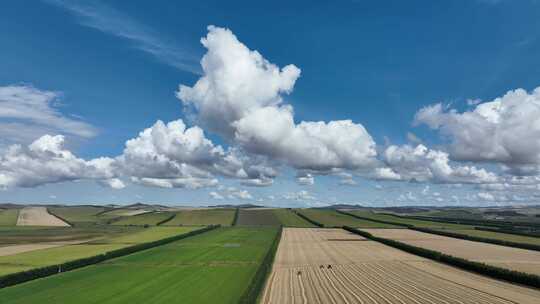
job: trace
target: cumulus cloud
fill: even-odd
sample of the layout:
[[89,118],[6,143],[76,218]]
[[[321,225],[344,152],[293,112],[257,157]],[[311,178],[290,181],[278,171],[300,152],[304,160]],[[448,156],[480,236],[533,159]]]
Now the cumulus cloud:
[[222,195],[214,191],[210,192],[209,191],[209,195],[214,199],[218,200],[222,200],[225,198]]
[[[11,145],[4,154],[0,155],[0,187],[33,187],[44,184],[53,183],[83,179],[106,180],[114,179],[114,175],[110,167],[113,160],[108,158],[100,158],[87,161],[77,157],[68,150],[63,147],[64,143],[64,137],[60,135],[55,136],[45,135],[27,146],[17,145]],[[119,187],[119,183],[111,180],[113,186]]]
[[301,72],[295,65],[288,65],[281,69],[263,58],[259,52],[250,50],[235,37],[231,30],[210,26],[208,36],[202,39],[202,44],[208,49],[202,60],[203,75],[192,87],[181,85],[177,94],[185,106],[191,109],[196,122],[208,129],[223,136],[231,142],[250,153],[261,155],[283,162],[295,168],[317,171],[326,171],[335,168],[343,168],[352,169],[372,165],[376,158],[375,143],[364,127],[349,120],[322,122],[313,122],[305,121],[295,124],[293,107],[284,103],[282,95],[290,93]]
[[484,169],[473,166],[453,165],[450,162],[448,153],[441,151],[429,149],[425,146],[420,144],[415,147],[408,145],[398,146],[392,145],[386,148],[383,154],[383,160],[388,168],[382,168],[378,171],[385,174],[379,174],[382,179],[384,175],[393,180],[404,180],[425,182],[426,181],[431,181],[439,183],[494,183],[498,181],[497,175]]
[[300,191],[287,193],[283,195],[283,198],[289,200],[297,200],[301,201],[306,200],[314,200],[317,198],[311,194],[307,191],[306,190],[302,190]]
[[296,179],[297,183],[301,185],[314,185],[315,181],[315,179],[313,175],[309,173],[299,173],[298,175],[297,173]]
[[91,125],[81,120],[66,116],[58,110],[61,94],[58,92],[42,90],[26,85],[10,85],[6,86],[0,86],[0,138],[7,143],[24,143],[26,144],[47,133],[58,133],[85,138],[90,138],[97,135],[97,129]]
[[471,111],[458,112],[458,110],[445,108],[441,103],[425,107],[416,113],[415,122],[419,124],[425,124],[431,128],[440,131],[442,135],[450,139],[449,151],[452,158],[457,160],[472,161],[501,162],[511,167],[520,167],[529,165],[529,171],[537,171],[540,161],[540,112],[540,86],[529,93],[521,88],[508,92],[504,95],[491,101],[477,104]]

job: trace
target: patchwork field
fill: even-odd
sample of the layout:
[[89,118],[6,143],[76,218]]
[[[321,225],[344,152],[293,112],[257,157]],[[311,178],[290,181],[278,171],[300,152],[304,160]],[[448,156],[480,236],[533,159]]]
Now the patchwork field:
[[47,208],[43,207],[25,207],[19,211],[17,222],[17,226],[69,226],[69,224],[58,218],[52,215],[47,212]]
[[19,211],[18,209],[0,209],[0,226],[14,226],[18,223],[17,222]]
[[174,218],[164,224],[169,226],[188,225],[215,225],[219,224],[223,226],[230,226],[232,223],[234,217],[235,209],[207,209],[185,210],[177,212]]
[[376,303],[462,303],[536,303],[540,297],[540,291],[509,284],[462,271],[418,257],[378,243],[364,239],[340,229],[317,229],[285,228],[277,253],[272,273],[267,283],[262,299],[262,303],[277,303],[281,304],[294,303],[361,303],[365,304]]
[[280,226],[281,222],[275,214],[273,209],[240,209],[239,212],[237,223],[238,226]]
[[205,303],[236,304],[250,283],[262,259],[268,250],[278,230],[270,228],[235,228],[222,228],[172,243],[77,270],[7,288],[0,290],[0,298],[7,303],[19,304],[30,303],[155,303]]
[[[0,247],[0,267],[0,275],[17,272],[50,265],[57,264],[76,259],[87,257],[136,244],[153,241],[172,236],[184,233],[197,229],[197,227],[158,227],[130,229],[108,227],[113,232],[90,239],[83,243],[79,241],[67,242],[61,246],[52,246],[48,248],[49,245],[57,244],[59,242],[42,242],[34,241],[34,247],[24,247],[28,251],[10,255],[6,252],[12,252],[14,248],[10,246]],[[36,235],[32,236],[37,240],[40,240]]]
[[156,225],[170,218],[175,215],[173,212],[148,212],[150,213],[145,213],[137,215],[125,217],[122,217],[120,220],[113,222],[113,225]]
[[62,218],[76,225],[81,225],[100,222],[103,219],[97,216],[110,208],[95,206],[71,206],[69,207],[53,207],[49,208],[49,212]]
[[540,275],[540,252],[490,244],[486,243],[470,241],[415,231],[407,229],[362,229],[376,236],[395,240],[412,245],[429,249],[470,260],[519,271],[529,273]]
[[303,227],[310,228],[315,227],[314,225],[304,219],[300,217],[289,209],[283,209],[279,208],[281,209],[274,209],[272,210],[274,214],[278,219],[283,226],[288,227]]
[[348,226],[352,227],[373,228],[398,228],[400,227],[392,225],[374,222],[371,221],[358,219],[351,216],[342,214],[337,212],[333,210],[311,209],[300,209],[297,211],[311,219],[323,224],[326,227],[337,227]]
[[417,227],[435,228],[444,229],[469,229],[473,228],[473,226],[448,223],[436,222],[435,221],[421,220],[410,218],[406,218],[392,215],[388,214],[383,214],[366,211],[351,210],[346,212],[360,216],[372,219],[392,222],[410,225]]

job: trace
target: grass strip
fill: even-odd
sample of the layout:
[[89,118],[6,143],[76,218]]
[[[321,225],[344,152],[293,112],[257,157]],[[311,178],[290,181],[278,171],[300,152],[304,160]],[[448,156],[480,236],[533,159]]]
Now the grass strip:
[[529,237],[540,238],[540,234],[531,232],[527,232],[518,230],[507,229],[503,228],[497,229],[498,228],[478,227],[474,227],[475,230],[485,231],[502,233]]
[[436,251],[415,246],[407,244],[394,240],[374,236],[368,232],[356,229],[348,226],[344,226],[343,229],[371,240],[379,242],[384,244],[404,251],[413,254],[452,266],[462,269],[497,279],[528,286],[536,288],[540,288],[540,276],[507,269],[485,264],[480,262],[475,262],[449,255]]
[[281,238],[283,228],[280,226],[279,230],[274,239],[271,246],[263,259],[254,276],[250,284],[244,293],[241,297],[238,303],[243,304],[257,304],[260,297],[264,289],[265,284],[272,270],[273,263],[278,246]]
[[50,276],[56,274],[80,268],[133,253],[141,251],[163,245],[212,230],[218,228],[220,225],[212,225],[204,228],[192,231],[178,235],[150,242],[135,245],[107,252],[90,257],[70,261],[60,264],[47,266],[10,274],[0,277],[0,289],[36,279]]

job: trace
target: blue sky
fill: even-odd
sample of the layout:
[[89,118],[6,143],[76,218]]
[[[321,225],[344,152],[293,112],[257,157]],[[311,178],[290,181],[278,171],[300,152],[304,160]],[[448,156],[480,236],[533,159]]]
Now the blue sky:
[[[527,173],[527,191],[517,187],[512,197],[504,196],[501,185],[512,184],[511,179],[524,174],[509,173],[508,167],[537,166],[535,152],[529,157],[529,147],[524,147],[519,159],[485,153],[480,157],[472,157],[456,146],[464,142],[459,135],[471,125],[463,122],[459,130],[452,129],[448,120],[431,129],[427,118],[414,124],[416,113],[424,107],[441,102],[459,113],[472,112],[476,103],[490,101],[518,88],[531,92],[540,84],[539,40],[540,10],[536,1],[458,1],[279,1],[265,4],[237,1],[197,1],[193,2],[147,1],[74,1],[47,0],[30,2],[7,1],[0,13],[2,49],[0,59],[0,87],[36,88],[40,92],[54,92],[51,110],[68,121],[84,122],[83,129],[93,134],[80,135],[47,121],[0,115],[0,122],[12,130],[0,133],[0,143],[5,151],[11,144],[27,145],[42,135],[39,130],[66,135],[65,147],[82,160],[122,155],[126,142],[159,120],[166,122],[181,119],[190,127],[201,124],[186,114],[181,100],[174,95],[181,83],[190,87],[205,74],[199,62],[208,50],[199,41],[208,34],[208,24],[228,29],[249,49],[258,51],[265,59],[279,67],[292,64],[302,71],[290,94],[280,92],[285,103],[294,106],[294,121],[332,121],[349,119],[365,128],[376,144],[377,159],[396,172],[411,168],[385,159],[384,153],[388,146],[418,145],[417,136],[428,149],[448,153],[451,165],[482,168],[500,177],[497,181],[477,182],[430,178],[420,180],[402,175],[399,181],[380,178],[366,172],[366,165],[339,164],[333,171],[308,171],[316,179],[313,185],[300,185],[294,177],[304,170],[297,160],[280,160],[274,165],[278,172],[269,187],[248,187],[241,179],[210,172],[218,183],[197,189],[152,187],[130,181],[130,176],[114,173],[126,185],[121,189],[104,188],[93,178],[56,177],[39,183],[23,184],[21,173],[5,164],[0,168],[18,179],[0,191],[0,202],[127,203],[143,201],[177,204],[208,204],[257,202],[264,204],[287,206],[320,205],[339,202],[373,205],[407,205],[430,204],[449,205],[538,203],[537,173]],[[202,125],[207,138],[223,148],[240,146],[251,155],[254,150]],[[343,177],[336,171],[354,176],[355,185],[342,185]],[[274,163],[275,153],[263,152]]]

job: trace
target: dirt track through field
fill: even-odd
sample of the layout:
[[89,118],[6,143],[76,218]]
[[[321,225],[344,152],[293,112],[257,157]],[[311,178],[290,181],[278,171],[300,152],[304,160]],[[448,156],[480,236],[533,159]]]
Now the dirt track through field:
[[17,226],[70,226],[70,225],[56,217],[48,213],[46,207],[26,207],[20,210],[17,221]]
[[325,303],[337,304],[359,303],[363,304],[382,303],[420,304],[426,303],[437,304],[441,303],[454,304],[483,303],[487,304],[518,303],[537,303],[540,296],[540,291],[513,285],[469,273],[427,260],[378,243],[364,239],[340,229],[285,228],[278,250],[272,273],[268,280],[263,296],[262,303],[286,304],[291,303]]
[[470,260],[519,271],[540,275],[540,252],[485,243],[469,241],[427,233],[406,229],[361,229],[380,237],[397,240],[408,244],[433,250]]

